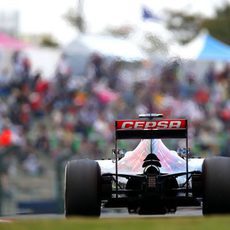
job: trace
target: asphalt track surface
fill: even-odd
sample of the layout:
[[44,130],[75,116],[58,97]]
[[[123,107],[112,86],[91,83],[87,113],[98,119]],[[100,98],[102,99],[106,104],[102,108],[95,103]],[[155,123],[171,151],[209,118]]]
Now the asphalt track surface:
[[164,215],[145,215],[129,214],[126,210],[120,209],[115,210],[111,212],[111,211],[106,212],[106,211],[102,213],[101,218],[145,218],[164,217],[180,217],[185,216],[183,217],[190,216],[202,216],[202,211],[200,207],[188,207],[184,208],[178,208],[176,212],[175,213],[171,213]]
[[[129,214],[126,209],[112,209],[114,210],[109,209],[105,209],[103,210],[100,218],[104,219],[109,218],[152,218],[163,217],[167,218],[167,217],[171,218],[175,217],[187,217],[198,216],[202,216],[202,211],[200,207],[188,207],[184,208],[178,208],[176,212],[177,213],[171,213],[164,215],[145,215]],[[3,222],[7,222],[7,220],[32,219],[64,219],[65,217],[64,215],[60,214],[17,214],[19,215],[15,215],[5,216],[0,218],[0,223]]]

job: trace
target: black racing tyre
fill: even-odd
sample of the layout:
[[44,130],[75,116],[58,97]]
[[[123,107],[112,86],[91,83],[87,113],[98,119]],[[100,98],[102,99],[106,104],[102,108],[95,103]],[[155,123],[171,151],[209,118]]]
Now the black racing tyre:
[[211,157],[213,158],[208,158],[204,160],[202,168],[203,184],[203,215],[230,213],[230,162],[230,158],[226,157]]
[[84,216],[88,217],[90,216],[99,217],[101,212],[101,200],[100,196],[101,184],[101,172],[99,164],[93,160],[84,159],[82,160],[73,160],[68,162],[65,168],[65,213],[66,217],[77,216]]

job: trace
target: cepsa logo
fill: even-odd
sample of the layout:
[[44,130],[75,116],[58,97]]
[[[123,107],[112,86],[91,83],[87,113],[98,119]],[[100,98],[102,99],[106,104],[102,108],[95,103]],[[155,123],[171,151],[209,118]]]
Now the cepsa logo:
[[131,120],[123,120],[117,121],[117,125],[116,128],[119,129],[127,130],[128,129],[139,129],[144,130],[163,129],[174,129],[185,128],[187,127],[187,123],[186,120],[181,119],[179,120],[163,120],[149,121]]

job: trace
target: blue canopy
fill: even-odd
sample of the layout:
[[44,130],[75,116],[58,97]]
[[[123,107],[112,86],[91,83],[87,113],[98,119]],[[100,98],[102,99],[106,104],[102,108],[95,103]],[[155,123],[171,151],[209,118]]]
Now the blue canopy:
[[201,32],[194,40],[187,44],[182,47],[179,51],[179,56],[182,58],[194,60],[213,61],[219,61],[230,62],[230,46],[218,40],[205,31],[201,31]]
[[204,42],[203,46],[198,55],[197,59],[200,60],[217,60],[226,61],[230,61],[230,46],[227,45],[223,43],[218,40],[207,34],[204,38]]

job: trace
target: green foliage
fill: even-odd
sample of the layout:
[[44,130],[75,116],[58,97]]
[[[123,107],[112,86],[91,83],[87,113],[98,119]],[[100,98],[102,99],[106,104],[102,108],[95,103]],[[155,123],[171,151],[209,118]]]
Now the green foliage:
[[183,44],[188,42],[192,40],[199,32],[201,28],[200,26],[202,22],[203,18],[201,15],[197,14],[193,15],[189,15],[186,13],[178,11],[167,11],[168,17],[167,24],[167,28],[173,32],[175,37],[177,41]]
[[168,29],[173,32],[177,40],[181,43],[186,43],[190,41],[203,29],[207,29],[211,35],[225,43],[230,44],[230,31],[229,27],[230,23],[230,4],[227,4],[216,10],[215,16],[211,18],[204,17],[198,14],[190,15],[186,13],[178,11],[167,11],[166,14],[168,15],[167,24]]
[[151,55],[157,52],[163,54],[167,54],[168,50],[167,44],[166,44],[160,39],[155,35],[151,33],[147,33],[145,36],[145,41],[143,42],[142,49],[147,53]]
[[226,5],[221,8],[217,9],[215,17],[210,19],[206,19],[202,22],[201,27],[206,28],[207,28],[210,33],[213,36],[218,39],[225,43],[230,45],[230,5]]
[[64,19],[72,26],[81,32],[84,33],[86,29],[85,21],[82,15],[80,14],[82,13],[75,12],[77,11],[73,8],[70,8],[64,15]]
[[120,37],[125,38],[129,37],[129,35],[133,32],[133,28],[132,27],[128,25],[123,25],[125,26],[113,27],[107,27],[105,31],[105,33],[111,35],[115,37]]
[[50,35],[48,34],[46,34],[41,37],[40,45],[47,47],[51,47],[54,48],[59,46],[58,42]]

